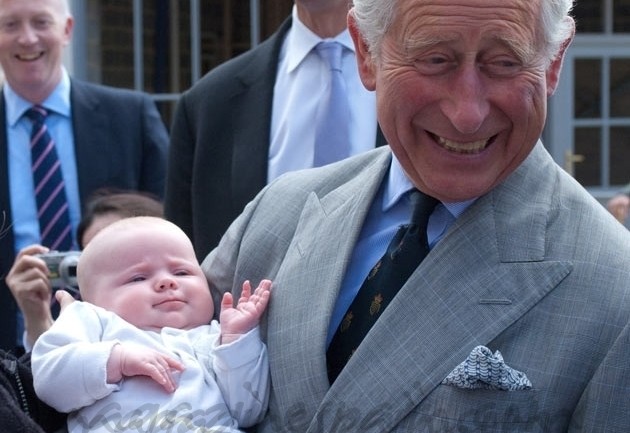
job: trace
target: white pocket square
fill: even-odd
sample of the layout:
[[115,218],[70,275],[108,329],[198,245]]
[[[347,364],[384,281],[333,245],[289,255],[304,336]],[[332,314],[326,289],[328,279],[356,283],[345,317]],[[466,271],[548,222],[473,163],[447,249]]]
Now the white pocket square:
[[532,384],[524,373],[516,370],[508,366],[498,350],[493,354],[491,350],[484,346],[477,346],[472,351],[465,361],[460,364],[443,380],[442,384],[449,385],[465,389],[483,389],[504,390],[508,391],[517,390],[526,390],[532,388]]

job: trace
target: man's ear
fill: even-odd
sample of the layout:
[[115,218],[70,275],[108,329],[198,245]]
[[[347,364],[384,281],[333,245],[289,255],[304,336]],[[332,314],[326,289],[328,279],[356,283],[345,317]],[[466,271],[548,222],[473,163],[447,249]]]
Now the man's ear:
[[547,89],[547,97],[551,96],[555,91],[557,87],[565,54],[573,39],[575,34],[575,23],[573,19],[569,17],[565,19],[571,20],[572,30],[571,34],[562,44],[556,56],[547,69],[546,73]]
[[356,54],[357,64],[361,80],[365,88],[370,91],[375,90],[376,82],[375,65],[367,44],[364,39],[359,30],[352,9],[348,14],[348,29],[354,43]]

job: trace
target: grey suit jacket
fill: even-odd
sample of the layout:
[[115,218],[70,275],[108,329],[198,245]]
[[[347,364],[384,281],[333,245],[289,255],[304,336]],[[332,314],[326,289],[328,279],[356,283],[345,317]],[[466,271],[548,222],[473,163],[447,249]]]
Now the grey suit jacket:
[[[289,17],[272,36],[253,49],[213,69],[180,98],[173,121],[165,202],[165,216],[182,228],[192,240],[198,257],[203,258],[216,246],[229,225],[242,211],[245,206],[267,183],[268,160],[270,141],[273,97],[281,45],[292,24]],[[385,139],[378,129],[375,146],[385,145]]]
[[[549,432],[627,432],[630,426],[629,404],[630,398],[630,235],[580,186],[554,163],[540,142],[528,158],[505,182],[475,202],[455,223],[410,278],[364,340],[331,388],[327,380],[325,338],[336,296],[369,205],[390,165],[390,150],[382,148],[330,166],[286,175],[267,187],[250,203],[202,265],[214,291],[239,290],[243,280],[274,279],[272,296],[264,328],[269,351],[272,385],[270,411],[258,430],[264,432],[503,432],[526,431]],[[534,387],[523,391],[465,390],[440,383],[478,344],[501,352],[507,365],[526,374]]]
[[[145,191],[160,197],[164,194],[168,140],[167,130],[154,103],[147,94],[93,84],[72,79],[70,95],[80,198],[82,204],[94,190],[104,187]],[[0,212],[4,212],[6,231],[0,237],[0,348],[6,349],[13,348],[15,341],[15,303],[4,280],[14,260],[14,238],[10,227],[12,219],[9,192],[6,116],[4,97],[0,91],[0,177]],[[0,214],[0,227],[2,223],[2,214]]]

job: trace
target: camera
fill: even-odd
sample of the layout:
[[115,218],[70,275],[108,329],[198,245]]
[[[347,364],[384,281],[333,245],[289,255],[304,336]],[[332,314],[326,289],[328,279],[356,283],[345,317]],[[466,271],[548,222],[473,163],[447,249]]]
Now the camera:
[[75,251],[62,252],[56,251],[52,251],[43,254],[39,254],[36,256],[44,260],[49,271],[49,279],[53,288],[77,287],[77,263],[81,252]]

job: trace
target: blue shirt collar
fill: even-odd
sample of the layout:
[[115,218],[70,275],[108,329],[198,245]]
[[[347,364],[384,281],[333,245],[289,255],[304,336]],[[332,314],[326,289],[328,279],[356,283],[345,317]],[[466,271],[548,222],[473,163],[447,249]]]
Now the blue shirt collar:
[[[61,81],[41,105],[48,110],[66,117],[70,117],[70,78],[65,68],[63,68]],[[8,82],[5,81],[3,90],[6,106],[7,119],[9,127],[13,127],[22,117],[25,111],[29,109],[33,104],[23,98],[14,91]]]
[[[415,187],[405,173],[399,162],[393,153],[385,191],[383,197],[383,212],[392,208],[400,199],[403,195]],[[460,202],[442,203],[447,210],[456,218],[460,216],[477,198],[472,199]]]

